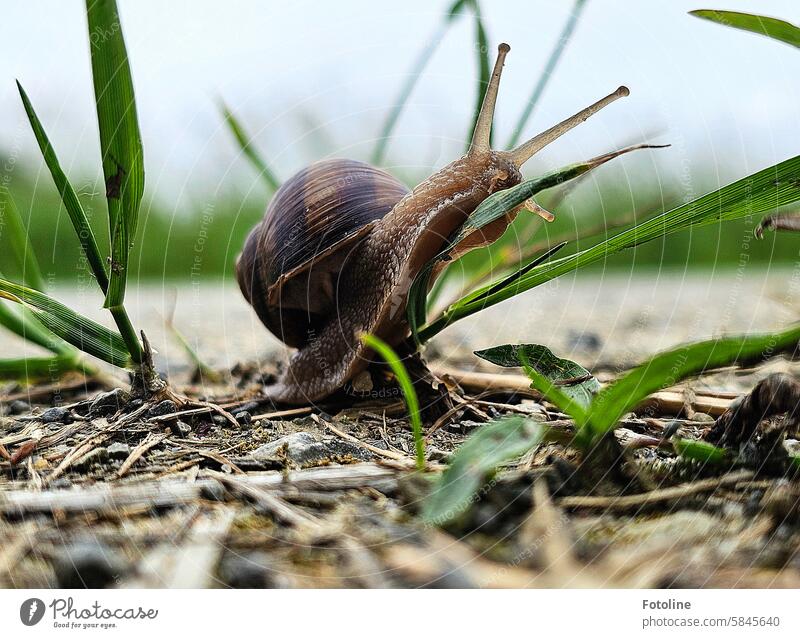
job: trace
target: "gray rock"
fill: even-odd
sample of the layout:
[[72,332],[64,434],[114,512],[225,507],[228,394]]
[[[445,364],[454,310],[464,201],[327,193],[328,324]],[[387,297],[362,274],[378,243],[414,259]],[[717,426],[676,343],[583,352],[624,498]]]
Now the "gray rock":
[[450,458],[451,454],[433,446],[428,445],[426,450],[427,452],[427,457],[429,461],[440,462],[448,462]]
[[119,410],[130,401],[130,395],[120,388],[116,388],[111,391],[99,394],[90,405],[89,411],[89,415],[111,414]]
[[152,417],[163,416],[177,412],[177,406],[172,400],[166,399],[152,407],[148,412],[148,417]]
[[308,432],[297,432],[280,438],[275,441],[262,445],[252,453],[252,457],[258,460],[269,460],[284,459],[294,466],[304,468],[333,463],[344,463],[371,459],[370,454],[361,447],[335,437],[321,437]]
[[126,443],[120,442],[115,442],[107,447],[107,451],[110,458],[121,459],[127,458],[130,454],[131,450],[130,446]]
[[192,432],[192,427],[188,424],[181,420],[177,420],[169,423],[169,427],[172,433],[178,436],[185,438],[189,436]]
[[11,415],[26,414],[30,412],[32,408],[29,403],[21,400],[15,400],[9,404],[8,409],[8,413]]
[[67,408],[59,407],[53,407],[45,410],[39,417],[40,420],[45,423],[65,423],[68,419],[71,420],[71,416],[70,412]]
[[66,547],[57,556],[54,562],[54,570],[59,587],[68,589],[103,588],[113,585],[124,573],[124,566],[116,551],[104,544],[93,541],[80,541]]

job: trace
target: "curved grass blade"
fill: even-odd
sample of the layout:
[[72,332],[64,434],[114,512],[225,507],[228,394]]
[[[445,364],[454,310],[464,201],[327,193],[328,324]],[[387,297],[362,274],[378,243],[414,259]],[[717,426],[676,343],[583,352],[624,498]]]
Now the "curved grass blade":
[[402,390],[407,406],[413,434],[415,441],[416,460],[417,470],[423,471],[425,466],[425,443],[423,435],[418,398],[412,382],[407,371],[397,355],[391,347],[376,336],[369,334],[364,334],[361,338],[364,344],[381,356],[390,367],[395,375]]
[[434,485],[423,506],[422,518],[429,524],[440,526],[459,517],[468,510],[483,486],[487,486],[487,480],[500,465],[517,458],[542,442],[545,434],[545,425],[523,417],[510,417],[485,425],[467,439],[453,455],[448,468]]
[[11,247],[15,255],[17,263],[20,269],[24,283],[30,287],[40,290],[44,289],[44,281],[42,277],[40,267],[21,216],[7,187],[0,185],[0,233],[4,228],[8,234],[7,242]]
[[550,79],[570,40],[585,6],[588,0],[576,0],[565,26],[556,43],[534,88],[532,93],[521,114],[506,148],[515,148],[518,144],[527,123],[534,109],[541,97]]
[[800,48],[800,27],[786,21],[771,17],[740,12],[719,10],[696,10],[688,12],[693,16],[738,29],[748,31],[769,37]]
[[119,367],[130,366],[131,358],[125,342],[120,335],[91,320],[76,313],[61,303],[38,291],[0,279],[0,297],[20,304],[29,309],[35,318],[49,331],[81,350]]
[[447,12],[444,20],[437,30],[433,37],[420,53],[412,65],[407,77],[400,90],[392,108],[388,114],[382,126],[370,160],[372,164],[378,166],[383,163],[388,145],[393,131],[407,103],[409,98],[427,65],[446,33],[457,17],[463,13],[465,6],[472,0],[456,0]]
[[[687,229],[774,211],[785,205],[800,201],[800,156],[796,156],[650,219],[588,249],[569,256],[547,262],[536,267],[515,283],[513,289],[506,288],[488,295],[482,295],[492,284],[465,297],[453,304],[438,318],[419,330],[418,338],[422,343],[455,321],[545,283],[561,275],[606,258],[611,255],[655,239]],[[513,199],[508,203],[510,211]]]
[[86,0],[87,18],[93,80],[100,139],[102,161],[108,207],[111,250],[111,268],[105,308],[121,307],[125,296],[129,253],[136,233],[139,210],[144,188],[144,173],[143,150],[138,121],[132,77],[116,0]]
[[224,102],[220,100],[220,106],[224,119],[237,142],[241,150],[251,163],[271,191],[277,190],[280,186],[280,182],[258,152],[250,138],[237,118]]
[[[592,159],[555,170],[506,190],[493,193],[475,209],[460,228],[446,243],[443,249],[419,273],[410,288],[407,309],[407,313],[412,336],[421,344],[446,326],[437,324],[436,332],[427,327],[423,333],[419,329],[426,322],[427,294],[433,270],[437,263],[446,259],[453,248],[470,234],[511,212],[539,192],[573,179],[588,172],[617,157],[632,151],[647,148],[662,148],[659,146],[640,144],[602,155]],[[488,296],[487,291],[497,286],[497,282],[472,293],[457,303],[466,304],[468,300],[474,305],[482,302],[484,296],[491,299],[500,294],[504,294],[527,279],[527,274],[520,278],[514,277],[509,280],[508,287]],[[452,312],[452,307],[445,312]]]
[[735,364],[742,365],[757,362],[784,352],[794,352],[800,343],[800,323],[787,330],[776,334],[738,336],[709,340],[683,346],[657,355],[631,371],[599,392],[592,405],[589,423],[592,437],[598,437],[614,428],[621,417],[650,394],[687,378],[709,370]]
[[0,379],[9,380],[20,380],[31,381],[41,379],[50,379],[57,378],[65,373],[76,369],[75,359],[70,356],[55,355],[47,357],[31,357],[8,359],[0,359]]
[[61,167],[56,154],[36,113],[23,87],[17,82],[18,90],[25,110],[42,154],[77,236],[84,254],[103,293],[108,291],[108,279],[105,262],[101,255],[92,229],[75,191]]

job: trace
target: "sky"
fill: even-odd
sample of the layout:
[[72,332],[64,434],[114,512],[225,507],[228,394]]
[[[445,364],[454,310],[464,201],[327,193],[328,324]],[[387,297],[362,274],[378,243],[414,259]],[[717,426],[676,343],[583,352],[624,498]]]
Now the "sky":
[[[397,4],[355,0],[338,2],[219,0],[118,0],[132,67],[144,142],[148,192],[179,209],[217,192],[257,193],[262,187],[223,126],[217,103],[222,97],[247,126],[264,156],[282,179],[314,160],[333,155],[365,160],[413,60],[435,34],[450,0],[408,0]],[[655,160],[661,169],[688,181],[697,170],[718,171],[721,183],[797,154],[800,138],[800,52],[790,46],[687,16],[687,10],[709,7],[705,0],[589,0],[570,44],[526,129],[531,136],[625,83],[632,93],[542,152],[537,165],[556,166],[646,139],[674,145]],[[42,164],[16,92],[15,77],[24,84],[69,175],[92,180],[99,172],[99,155],[83,2],[76,0],[29,0],[5,4],[0,30],[0,153],[11,153],[38,168]],[[396,129],[386,162],[397,170],[428,172],[459,156],[473,108],[476,76],[472,20],[463,17],[449,30],[433,56]],[[502,40],[511,44],[498,103],[494,138],[503,146],[572,7],[572,0],[483,0],[482,5],[492,49]],[[715,0],[710,7],[751,11],[800,22],[800,4],[795,0]]]

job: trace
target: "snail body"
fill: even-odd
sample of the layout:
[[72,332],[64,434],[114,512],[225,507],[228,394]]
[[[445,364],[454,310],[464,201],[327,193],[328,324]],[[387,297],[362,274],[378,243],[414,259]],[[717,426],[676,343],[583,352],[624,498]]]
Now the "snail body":
[[[501,45],[468,152],[409,191],[387,172],[352,160],[328,160],[311,165],[287,181],[276,193],[262,221],[250,233],[237,263],[237,277],[241,290],[267,328],[288,345],[297,348],[277,382],[264,388],[267,397],[285,403],[305,403],[327,397],[368,366],[370,359],[359,335],[372,332],[394,346],[406,338],[409,332],[405,312],[409,289],[417,274],[442,249],[448,239],[487,196],[522,182],[521,167],[534,153],[628,91],[624,87],[513,150],[496,152],[489,147],[489,137],[501,71],[509,46]],[[513,212],[466,237],[452,252],[456,255],[496,240],[513,220]]]

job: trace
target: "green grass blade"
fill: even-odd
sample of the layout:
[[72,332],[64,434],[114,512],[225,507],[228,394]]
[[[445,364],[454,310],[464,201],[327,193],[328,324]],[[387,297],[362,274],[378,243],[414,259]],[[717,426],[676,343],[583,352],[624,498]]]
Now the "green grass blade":
[[61,167],[55,152],[37,115],[28,97],[21,84],[17,82],[18,90],[35,137],[62,201],[71,221],[85,256],[101,289],[105,293],[108,288],[108,279],[105,262],[101,255],[92,229],[75,191]]
[[537,266],[511,287],[485,296],[481,296],[492,284],[468,295],[452,305],[441,316],[419,331],[418,339],[424,342],[455,321],[545,283],[557,277],[643,243],[687,229],[774,211],[782,206],[800,201],[800,155],[761,171],[639,224],[586,250]]
[[714,465],[730,462],[731,458],[729,451],[704,441],[698,440],[673,437],[671,442],[677,454],[685,458]]
[[378,166],[383,163],[391,136],[408,101],[425,68],[455,19],[463,13],[466,6],[472,0],[456,0],[447,12],[444,20],[437,30],[433,37],[420,53],[413,63],[405,81],[401,87],[397,97],[382,126],[370,160],[373,165]]
[[46,329],[81,350],[119,367],[126,367],[132,362],[125,342],[120,335],[91,320],[81,316],[59,302],[40,292],[0,278],[0,297],[24,305]]
[[242,125],[230,109],[221,101],[220,106],[224,119],[238,144],[241,150],[265,182],[268,188],[272,191],[276,191],[280,186],[280,182],[258,152]]
[[123,305],[126,286],[129,252],[136,233],[139,210],[144,188],[144,161],[131,72],[116,2],[112,0],[86,0],[87,18],[93,80],[100,139],[102,161],[108,207],[111,251],[111,263],[109,284],[105,302],[107,309]]
[[20,380],[31,381],[41,379],[56,379],[65,373],[77,369],[73,357],[57,355],[47,357],[32,357],[9,359],[0,359],[0,379],[9,380]]
[[521,114],[506,148],[512,149],[518,145],[528,121],[535,107],[539,101],[547,85],[573,34],[587,1],[588,0],[576,0],[564,28],[557,41],[534,88],[532,93]]
[[697,10],[688,12],[691,15],[727,26],[763,35],[800,48],[800,27],[786,21],[766,16],[731,11],[715,10]]
[[[661,148],[653,145],[635,145],[546,173],[545,175],[524,182],[512,188],[494,193],[481,203],[469,216],[463,225],[449,238],[444,247],[419,273],[410,288],[407,306],[407,314],[412,334],[418,343],[422,343],[448,325],[440,320],[421,331],[421,326],[426,322],[427,296],[433,269],[438,262],[445,260],[453,248],[470,234],[511,212],[537,193],[576,178],[623,154],[645,148]],[[460,308],[470,302],[475,306],[485,298],[490,299],[519,287],[521,292],[526,289],[521,283],[528,279],[528,275],[524,274],[507,280],[509,284],[495,293],[487,294],[489,290],[497,286],[497,281],[470,294],[458,302]],[[536,272],[541,267],[534,267],[530,272]],[[452,306],[447,312],[454,312]]]
[[[476,102],[471,125],[466,140],[465,153],[469,148],[482,105],[485,92],[490,80],[492,67],[488,39],[478,0],[469,0],[473,10],[475,25],[475,49],[477,58],[478,78],[476,93]],[[490,144],[492,138],[490,132]]]
[[544,424],[522,417],[510,417],[486,424],[464,442],[452,456],[448,468],[434,485],[423,506],[423,519],[430,524],[442,526],[466,512],[487,480],[501,464],[514,460],[542,442],[545,432]]
[[16,258],[17,264],[22,274],[23,281],[30,287],[40,290],[44,290],[44,281],[42,277],[40,267],[21,216],[7,187],[3,186],[0,189],[0,234],[4,229],[7,234],[6,243],[11,246]]
[[397,355],[390,346],[374,335],[366,334],[361,337],[364,344],[374,351],[384,359],[395,375],[402,390],[407,406],[413,434],[415,441],[417,470],[423,471],[425,466],[425,444],[422,432],[422,426],[418,398],[409,375],[407,371]]
[[734,364],[746,364],[760,361],[786,351],[794,351],[800,341],[800,324],[780,333],[722,338],[685,345],[657,355],[600,391],[592,405],[590,420],[592,435],[597,437],[614,428],[621,417],[653,392],[675,384],[686,378],[697,375],[705,371]]

